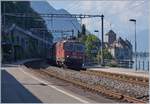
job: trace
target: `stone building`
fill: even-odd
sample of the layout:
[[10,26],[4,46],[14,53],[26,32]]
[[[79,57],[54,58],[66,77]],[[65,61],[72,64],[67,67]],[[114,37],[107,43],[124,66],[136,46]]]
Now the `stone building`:
[[133,48],[132,50],[132,44],[126,39],[127,40],[123,40],[120,36],[117,40],[116,35],[116,33],[112,30],[111,30],[107,33],[105,34],[108,36],[108,40],[107,47],[109,52],[110,52],[114,59],[119,60],[132,60],[132,52]]
[[109,50],[113,57],[118,60],[132,60],[132,44],[127,40],[123,40],[120,36],[116,41],[113,42],[113,44],[111,44],[110,48],[109,46]]
[[116,33],[112,30],[110,30],[107,34],[106,32],[106,36],[108,36],[108,44],[111,45],[116,39]]
[[14,61],[29,58],[40,58],[38,57],[47,58],[51,56],[51,54],[50,56],[52,42],[39,37],[36,35],[19,27],[14,24],[6,30],[4,31],[2,31],[2,61],[11,61],[9,60]]

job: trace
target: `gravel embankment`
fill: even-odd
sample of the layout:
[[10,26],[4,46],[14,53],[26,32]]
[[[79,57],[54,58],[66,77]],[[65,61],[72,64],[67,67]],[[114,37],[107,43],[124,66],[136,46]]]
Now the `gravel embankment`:
[[129,83],[122,82],[120,81],[107,78],[98,76],[90,75],[81,73],[77,71],[68,70],[62,69],[55,67],[51,68],[53,67],[49,67],[45,70],[50,70],[58,74],[58,76],[60,76],[64,78],[76,80],[78,80],[82,82],[86,83],[90,85],[100,85],[104,86],[108,89],[114,90],[114,91],[123,93],[127,95],[133,96],[139,98],[145,96],[149,96],[149,87],[147,86],[142,86]]

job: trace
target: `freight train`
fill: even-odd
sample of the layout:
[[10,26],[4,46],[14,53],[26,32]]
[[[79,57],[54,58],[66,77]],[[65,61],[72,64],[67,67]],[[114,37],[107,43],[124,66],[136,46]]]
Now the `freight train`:
[[54,44],[53,43],[52,52],[53,50],[52,55],[52,59],[55,64],[56,65],[62,67],[67,67],[72,68],[76,70],[85,70],[84,66],[85,52],[85,47],[83,43],[82,45],[82,43],[75,40],[64,40],[57,42]]

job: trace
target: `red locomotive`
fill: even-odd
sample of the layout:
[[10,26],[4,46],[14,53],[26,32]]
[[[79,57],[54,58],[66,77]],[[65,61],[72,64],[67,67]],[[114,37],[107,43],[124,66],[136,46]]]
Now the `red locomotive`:
[[61,66],[75,68],[76,70],[85,69],[83,68],[84,64],[85,52],[85,47],[82,43],[75,40],[61,40],[63,41],[56,42],[53,46],[53,60],[55,61],[56,65]]

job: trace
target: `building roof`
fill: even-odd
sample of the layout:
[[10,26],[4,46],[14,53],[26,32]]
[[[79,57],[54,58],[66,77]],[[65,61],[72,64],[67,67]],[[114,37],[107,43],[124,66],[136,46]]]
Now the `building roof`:
[[43,42],[44,43],[51,45],[53,44],[51,43],[50,42],[39,37],[35,35],[29,31],[23,29],[19,27],[14,24],[11,26],[11,27],[6,30],[6,34],[7,33],[15,29],[21,32],[22,32],[27,35],[33,38]]
[[108,35],[106,36],[110,35],[116,35],[116,34],[113,30],[109,30],[109,32],[104,35]]
[[128,44],[129,47],[132,48],[132,46],[131,42],[126,39],[125,41],[127,45]]
[[113,48],[115,47],[126,48],[132,48],[132,44],[126,39],[127,40],[123,40],[120,36],[116,41],[114,41],[112,45],[109,47]]

